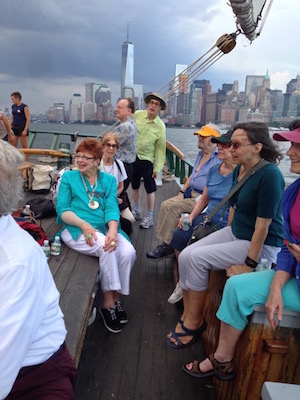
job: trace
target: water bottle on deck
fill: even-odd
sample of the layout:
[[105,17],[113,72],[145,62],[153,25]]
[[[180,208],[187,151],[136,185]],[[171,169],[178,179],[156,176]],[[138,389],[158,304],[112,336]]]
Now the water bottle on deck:
[[55,239],[53,243],[52,241],[51,248],[51,255],[59,255],[60,253],[61,247],[61,243],[60,238],[59,236],[55,236]]
[[268,260],[264,258],[262,258],[256,268],[256,272],[264,271],[269,269],[268,262]]
[[30,219],[31,210],[30,209],[30,205],[28,204],[26,204],[21,213],[21,217]]
[[48,259],[50,255],[50,249],[49,240],[44,240],[43,244],[42,249],[44,252],[47,258]]

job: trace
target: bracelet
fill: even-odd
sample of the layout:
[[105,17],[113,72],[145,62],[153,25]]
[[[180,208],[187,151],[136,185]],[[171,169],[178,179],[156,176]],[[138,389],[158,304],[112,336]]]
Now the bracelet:
[[259,263],[249,257],[248,255],[245,261],[245,264],[251,268],[253,268],[253,269],[257,267],[258,264]]
[[184,193],[184,191],[180,190],[179,189],[179,193],[185,194]]

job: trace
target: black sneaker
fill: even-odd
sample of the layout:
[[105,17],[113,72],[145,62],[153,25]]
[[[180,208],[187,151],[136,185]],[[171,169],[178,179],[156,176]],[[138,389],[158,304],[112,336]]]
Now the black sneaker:
[[115,302],[115,308],[117,317],[121,325],[122,324],[126,324],[128,322],[128,318],[126,313],[124,309],[123,308],[122,303],[120,301],[116,301],[118,302]]
[[103,322],[105,326],[110,332],[114,333],[118,333],[122,331],[122,328],[119,320],[117,317],[116,312],[116,308],[112,307],[108,309],[104,309],[99,307],[99,312],[102,318]]
[[173,257],[174,253],[174,249],[172,247],[163,245],[159,245],[152,251],[147,253],[146,257],[149,259],[156,261],[167,257]]

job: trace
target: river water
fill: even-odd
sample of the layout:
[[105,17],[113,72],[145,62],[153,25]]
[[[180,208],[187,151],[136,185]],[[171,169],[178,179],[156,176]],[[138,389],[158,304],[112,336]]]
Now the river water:
[[[197,144],[197,139],[193,134],[196,128],[167,128],[167,139],[185,154],[185,159],[194,164],[198,151]],[[109,128],[106,126],[85,125],[69,124],[52,124],[32,123],[30,129],[34,130],[58,132],[70,132],[74,133],[78,131],[81,134],[87,134],[94,138]],[[285,179],[286,185],[290,184],[299,177],[299,176],[290,172],[290,159],[285,155],[283,159],[280,163],[279,167]],[[36,140],[33,147],[39,148],[40,147],[49,147],[51,142],[51,135],[40,135]],[[277,142],[283,154],[289,149],[289,142]],[[61,136],[58,143],[67,142],[68,137]]]

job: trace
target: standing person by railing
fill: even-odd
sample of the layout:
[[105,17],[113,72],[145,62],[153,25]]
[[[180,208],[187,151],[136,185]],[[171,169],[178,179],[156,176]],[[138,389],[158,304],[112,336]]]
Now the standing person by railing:
[[[17,148],[18,142],[19,137],[21,142],[22,148],[28,148],[28,131],[30,123],[30,112],[28,106],[22,102],[22,95],[18,92],[14,92],[10,95],[13,103],[12,108],[12,114],[10,124],[15,136],[14,137],[13,145]],[[25,155],[26,161],[28,161],[28,155]]]
[[166,104],[163,98],[158,93],[151,93],[146,96],[144,101],[148,105],[147,110],[139,110],[135,112],[134,117],[138,129],[137,150],[137,157],[134,166],[134,171],[132,181],[133,213],[137,221],[142,219],[141,213],[140,198],[139,190],[141,178],[144,178],[144,186],[147,193],[147,214],[139,227],[147,229],[153,226],[153,212],[155,201],[156,184],[155,179],[158,173],[162,168],[164,164],[166,148],[166,129],[165,125],[159,116],[159,112],[166,109]]
[[135,106],[131,98],[120,99],[117,105],[115,111],[116,116],[119,120],[114,129],[114,132],[117,136],[120,143],[117,152],[116,157],[123,162],[127,174],[127,178],[124,183],[124,190],[126,191],[128,187],[131,182],[133,174],[134,163],[136,159],[137,149],[137,129],[136,124],[134,120],[133,115],[135,111]]

